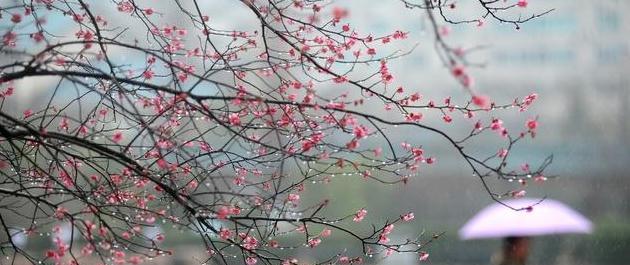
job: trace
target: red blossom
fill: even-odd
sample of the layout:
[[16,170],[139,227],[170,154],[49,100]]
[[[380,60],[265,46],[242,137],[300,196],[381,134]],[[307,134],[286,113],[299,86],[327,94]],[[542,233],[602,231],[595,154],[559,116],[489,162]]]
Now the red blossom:
[[349,12],[345,9],[340,7],[334,7],[332,11],[333,19],[338,22],[339,21],[344,18],[348,16]]
[[113,142],[118,143],[122,141],[123,140],[123,136],[122,132],[118,131],[116,131],[112,136],[112,138],[111,138]]
[[364,219],[367,214],[367,210],[363,208],[360,209],[360,210],[356,212],[353,218],[353,221],[356,222],[360,222]]
[[118,5],[117,10],[124,13],[131,13],[134,11],[134,7],[132,3],[128,1],[121,1]]
[[472,97],[472,100],[473,104],[483,109],[488,109],[490,106],[490,102],[488,97],[483,95],[476,95]]
[[414,213],[410,212],[406,214],[402,216],[401,215],[401,219],[406,222],[408,222],[414,219],[415,217],[414,218]]
[[21,22],[22,20],[22,16],[20,14],[16,13],[15,13],[11,15],[11,22],[15,23],[16,24]]
[[429,257],[429,254],[428,253],[423,251],[424,252],[420,252],[419,256],[419,260],[422,261],[427,261]]

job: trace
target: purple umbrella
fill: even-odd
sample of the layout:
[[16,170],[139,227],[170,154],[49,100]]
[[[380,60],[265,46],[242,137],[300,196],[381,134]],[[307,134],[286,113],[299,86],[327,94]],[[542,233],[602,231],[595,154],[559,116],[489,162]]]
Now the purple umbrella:
[[504,237],[505,241],[502,252],[498,257],[498,265],[525,265],[529,251],[529,237],[550,234],[577,233],[591,233],[592,225],[590,221],[580,214],[567,206],[557,201],[549,199],[542,200],[529,198],[504,201],[506,205],[518,209],[532,207],[527,210],[516,211],[498,203],[488,206],[478,213],[460,229],[459,235],[462,240],[485,238],[491,238]]
[[525,198],[504,201],[505,204],[515,208],[523,208],[534,205],[531,210],[526,210],[516,211],[497,203],[488,206],[479,212],[460,229],[459,234],[460,238],[464,240],[484,238],[517,237],[522,237],[552,234],[577,233],[592,233],[592,226],[591,222],[579,213],[570,208],[564,204],[554,200],[546,199],[540,202],[541,199]]

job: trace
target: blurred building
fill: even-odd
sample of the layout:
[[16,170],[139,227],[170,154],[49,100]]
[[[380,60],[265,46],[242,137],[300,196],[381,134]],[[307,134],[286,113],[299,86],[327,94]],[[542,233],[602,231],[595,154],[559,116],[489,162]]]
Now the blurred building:
[[[624,171],[630,161],[630,119],[628,115],[630,108],[630,19],[627,14],[630,9],[630,1],[613,0],[603,1],[562,1],[558,0],[538,1],[531,0],[527,8],[504,14],[508,17],[526,17],[552,9],[551,13],[523,24],[518,31],[513,25],[487,19],[484,26],[478,27],[474,24],[450,25],[452,33],[445,39],[452,45],[470,51],[468,57],[472,63],[478,63],[482,67],[472,69],[476,82],[476,89],[502,103],[508,102],[515,97],[521,97],[536,91],[540,96],[539,100],[527,115],[540,115],[541,132],[535,141],[527,143],[528,149],[523,151],[526,156],[547,153],[556,153],[556,166],[564,176],[566,173],[592,176]],[[430,40],[431,34],[421,13],[416,12],[402,15],[394,19],[372,15],[366,16],[362,22],[374,25],[385,32],[399,27],[412,29],[411,35],[420,40],[420,47],[407,58],[401,59],[401,70],[405,79],[404,83],[423,88],[425,93],[437,97],[458,94],[461,90],[448,74],[435,54]],[[458,3],[465,12],[444,13],[452,18],[474,18],[482,15],[484,11],[475,9],[475,3]]]

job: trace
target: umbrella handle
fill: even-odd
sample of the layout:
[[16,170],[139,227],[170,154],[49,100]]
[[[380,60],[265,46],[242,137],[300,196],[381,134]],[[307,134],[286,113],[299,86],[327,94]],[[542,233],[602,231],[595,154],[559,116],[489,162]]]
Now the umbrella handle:
[[508,237],[504,240],[502,260],[501,259],[500,265],[526,265],[527,257],[529,253],[529,237]]

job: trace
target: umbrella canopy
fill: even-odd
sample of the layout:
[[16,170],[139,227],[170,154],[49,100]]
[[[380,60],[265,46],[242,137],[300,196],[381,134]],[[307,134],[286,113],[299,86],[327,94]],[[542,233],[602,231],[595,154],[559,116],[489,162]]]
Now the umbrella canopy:
[[[592,230],[592,225],[590,221],[579,213],[570,208],[564,204],[554,200],[546,199],[534,206],[531,211],[522,210],[516,211],[497,203],[488,206],[478,213],[461,228],[459,232],[460,238],[464,240],[484,238],[496,238],[514,236],[534,236],[551,234],[574,233],[590,233]],[[503,201],[506,204],[515,208],[522,208],[534,205],[540,201],[540,199],[526,198]]]

